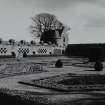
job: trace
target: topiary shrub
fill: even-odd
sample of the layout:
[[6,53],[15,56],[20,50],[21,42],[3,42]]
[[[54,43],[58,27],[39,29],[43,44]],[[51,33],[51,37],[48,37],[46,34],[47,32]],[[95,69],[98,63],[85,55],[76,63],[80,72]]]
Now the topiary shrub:
[[23,57],[27,57],[27,53],[25,51],[23,54]]
[[55,64],[55,67],[59,68],[63,67],[63,62],[59,59],[58,59]]
[[16,58],[16,53],[15,52],[11,52],[12,57],[15,58]]
[[90,48],[90,51],[89,62],[95,62],[95,63],[94,67],[95,71],[101,71],[103,69],[103,65],[102,62],[105,61],[105,51],[103,47],[92,47],[94,48]]

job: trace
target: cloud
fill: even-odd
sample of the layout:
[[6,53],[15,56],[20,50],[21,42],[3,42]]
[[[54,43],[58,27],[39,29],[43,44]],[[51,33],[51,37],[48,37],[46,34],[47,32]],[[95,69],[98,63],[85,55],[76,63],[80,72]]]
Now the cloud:
[[61,18],[63,18],[63,22],[64,21],[68,24],[73,28],[76,29],[76,28],[81,29],[85,29],[89,28],[87,29],[94,28],[104,28],[105,26],[105,7],[99,5],[88,3],[82,2],[84,3],[79,3],[75,4],[72,8],[69,8],[65,9],[65,12],[66,10],[65,15],[63,11],[62,14]]
[[82,26],[85,28],[89,28],[87,29],[94,28],[105,28],[105,10],[104,12],[105,8],[105,7],[101,7],[97,5],[87,5],[86,7],[86,4],[84,8],[85,12],[86,13],[82,14],[82,18],[85,19],[85,24]]
[[[11,38],[12,36],[10,35],[15,35],[15,37],[13,36],[16,40],[19,39],[31,39],[31,36],[28,29],[27,28],[31,25],[31,21],[30,17],[31,17],[39,13],[40,13],[46,12],[51,13],[58,17],[57,18],[65,24],[66,24],[71,27],[70,34],[70,42],[79,42],[85,41],[83,42],[91,40],[91,42],[95,40],[95,39],[99,39],[100,41],[104,40],[105,42],[105,38],[101,35],[101,37],[100,38],[100,33],[105,34],[104,27],[105,29],[105,0],[0,0],[0,14],[1,12],[0,27],[1,31],[0,33],[2,33],[0,36],[5,38],[6,39],[10,37]],[[93,36],[93,39],[90,37]]]
[[37,3],[37,6],[40,6],[40,8],[48,9],[59,10],[57,9],[62,9],[66,8],[71,7],[77,3],[89,3],[98,5],[105,6],[105,0],[20,0],[21,2],[30,4],[31,6],[34,5],[36,6]]
[[89,29],[90,28],[105,28],[105,18],[93,18],[95,19],[88,20],[88,21],[84,26],[84,27]]

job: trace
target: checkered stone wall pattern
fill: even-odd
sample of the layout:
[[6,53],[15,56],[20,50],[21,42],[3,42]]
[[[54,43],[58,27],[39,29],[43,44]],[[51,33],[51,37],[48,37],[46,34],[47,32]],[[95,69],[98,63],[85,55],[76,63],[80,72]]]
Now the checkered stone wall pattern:
[[19,56],[17,55],[19,54],[24,55],[26,52],[26,55],[32,55],[33,52],[33,55],[61,55],[62,53],[62,48],[61,50],[58,46],[58,48],[48,46],[50,47],[48,47],[44,46],[46,47],[42,46],[41,47],[39,46],[35,46],[31,48],[30,46],[28,47],[23,47],[19,46],[13,47],[8,46],[10,47],[6,46],[0,46],[0,56],[4,55],[8,55],[13,54],[12,52],[14,52],[16,54],[18,54],[15,56]]
[[27,55],[30,51],[29,48],[19,48],[18,51],[20,53],[27,53]]
[[42,53],[43,54],[47,53],[47,49],[41,48],[39,50],[38,48],[38,53]]
[[0,48],[0,53],[7,53],[7,48]]

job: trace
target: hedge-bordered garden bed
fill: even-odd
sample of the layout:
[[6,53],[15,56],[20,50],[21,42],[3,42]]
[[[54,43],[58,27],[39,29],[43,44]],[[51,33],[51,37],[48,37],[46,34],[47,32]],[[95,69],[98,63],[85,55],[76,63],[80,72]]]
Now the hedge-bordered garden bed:
[[51,77],[37,80],[21,81],[19,82],[26,85],[28,85],[40,87],[51,89],[59,91],[69,91],[67,92],[74,91],[86,91],[101,90],[105,90],[105,75],[93,74],[86,75],[84,74],[85,75],[81,74],[83,75],[65,74],[67,75],[63,75],[55,76]]

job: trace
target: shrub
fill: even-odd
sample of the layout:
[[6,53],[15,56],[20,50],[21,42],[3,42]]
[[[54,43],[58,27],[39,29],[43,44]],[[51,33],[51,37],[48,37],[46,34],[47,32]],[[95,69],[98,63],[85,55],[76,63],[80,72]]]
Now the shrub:
[[63,64],[61,60],[59,58],[56,62],[55,67],[61,68],[62,66],[63,68]]

